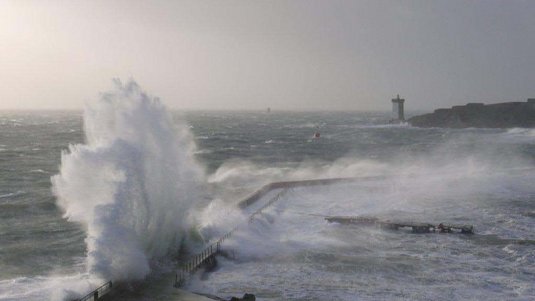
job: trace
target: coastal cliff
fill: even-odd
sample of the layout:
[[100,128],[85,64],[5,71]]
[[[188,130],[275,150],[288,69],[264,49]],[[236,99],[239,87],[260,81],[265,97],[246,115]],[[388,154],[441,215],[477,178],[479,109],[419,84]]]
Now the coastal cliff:
[[411,117],[408,121],[412,126],[421,127],[436,127],[459,128],[475,127],[476,128],[498,128],[521,127],[535,127],[535,99],[528,99],[528,102],[510,102],[486,105],[482,103],[472,103],[462,106],[454,106],[450,109],[437,109],[432,113]]

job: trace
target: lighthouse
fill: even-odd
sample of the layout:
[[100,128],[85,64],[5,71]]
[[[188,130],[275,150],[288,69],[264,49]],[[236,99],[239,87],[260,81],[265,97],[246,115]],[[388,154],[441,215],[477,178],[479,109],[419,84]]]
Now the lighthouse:
[[392,100],[392,116],[391,123],[405,122],[404,115],[404,105],[405,99],[400,99],[399,95],[398,93],[397,98],[393,99]]

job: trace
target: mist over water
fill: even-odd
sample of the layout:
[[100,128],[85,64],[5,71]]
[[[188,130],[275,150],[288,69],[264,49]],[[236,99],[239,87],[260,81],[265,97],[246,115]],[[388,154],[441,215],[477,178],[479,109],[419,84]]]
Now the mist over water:
[[[235,256],[232,260],[222,259],[219,271],[209,275],[207,280],[196,279],[190,282],[188,289],[227,296],[238,295],[243,291],[253,291],[262,300],[375,300],[379,299],[444,300],[488,299],[493,300],[533,300],[535,292],[532,285],[535,278],[535,245],[534,194],[535,170],[522,155],[507,158],[507,163],[495,161],[487,154],[451,153],[457,159],[440,160],[441,147],[436,154],[385,164],[354,161],[345,158],[323,169],[313,166],[288,172],[289,178],[334,176],[382,175],[378,177],[365,178],[352,184],[338,184],[324,187],[291,188],[284,191],[281,199],[262,213],[253,224],[243,224],[224,246],[225,251]],[[331,215],[373,216],[385,219],[433,223],[474,224],[477,234],[473,236],[438,234],[418,235],[402,231],[392,232],[326,223],[323,217]],[[274,171],[269,168],[263,171],[267,176]],[[259,202],[266,202],[274,195],[269,195]]]
[[[251,224],[242,223],[240,228],[223,247],[234,259],[221,259],[220,269],[204,278],[196,278],[189,283],[188,289],[227,297],[253,291],[260,300],[370,300],[384,299],[441,300],[487,299],[492,300],[533,300],[535,295],[532,284],[535,280],[535,234],[534,230],[535,172],[532,131],[524,129],[497,130],[491,129],[431,130],[375,125],[352,127],[353,134],[336,126],[336,135],[345,136],[344,142],[358,148],[371,148],[371,154],[346,154],[329,162],[325,160],[308,160],[287,164],[265,164],[246,160],[225,162],[209,177],[209,181],[232,187],[254,183],[257,187],[265,181],[292,180],[337,177],[363,177],[354,184],[340,184],[320,187],[292,188],[282,191],[282,197]],[[323,217],[330,215],[363,215],[395,220],[437,223],[474,224],[477,234],[473,236],[431,234],[417,235],[401,231],[396,233],[327,223]],[[327,148],[338,140],[326,135],[326,140],[307,143],[310,148]],[[259,201],[258,208],[282,190],[278,190]],[[376,144],[372,135],[380,136],[388,133],[390,137]],[[231,229],[221,222],[221,228]],[[284,147],[286,143],[281,141],[279,147]],[[209,229],[218,228],[210,224]]]
[[[72,113],[0,114],[0,300],[42,300],[42,296],[54,300],[78,296],[110,279],[128,282],[144,279],[149,287],[164,287],[154,277],[161,269],[174,270],[174,257],[181,246],[194,252],[201,238],[208,243],[238,225],[242,226],[223,247],[236,259],[219,258],[219,269],[208,275],[197,274],[185,285],[187,289],[229,297],[252,291],[261,300],[369,300],[386,299],[437,300],[492,299],[530,300],[534,298],[535,262],[534,244],[535,208],[535,145],[531,129],[419,129],[406,126],[387,125],[388,113],[210,112],[189,112],[170,115],[157,99],[144,93],[135,82],[115,82],[115,88],[87,107],[82,116]],[[427,222],[448,222],[474,224],[477,234],[469,237],[454,235],[396,233],[328,224],[323,215],[363,215]],[[364,177],[357,183],[289,189],[251,225],[244,223],[252,207],[243,212],[234,207],[237,201],[268,182],[331,177]],[[164,291],[146,288],[146,297],[118,296],[116,300],[167,298]],[[281,191],[274,191],[258,202],[259,206]],[[321,139],[312,139],[315,131],[321,131]]]

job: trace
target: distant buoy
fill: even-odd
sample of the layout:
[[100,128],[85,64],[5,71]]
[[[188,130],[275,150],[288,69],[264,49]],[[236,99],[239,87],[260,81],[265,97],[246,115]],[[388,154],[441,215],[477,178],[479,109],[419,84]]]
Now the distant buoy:
[[315,132],[314,134],[314,138],[320,138],[320,132]]

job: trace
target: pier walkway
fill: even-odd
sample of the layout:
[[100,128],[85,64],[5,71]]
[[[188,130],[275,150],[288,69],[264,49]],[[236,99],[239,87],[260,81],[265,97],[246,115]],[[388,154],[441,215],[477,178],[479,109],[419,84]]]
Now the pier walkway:
[[[320,179],[291,181],[273,182],[266,185],[251,194],[238,203],[238,207],[243,210],[251,206],[264,197],[273,190],[281,189],[277,194],[250,215],[247,222],[251,223],[257,215],[261,214],[263,210],[276,202],[291,188],[313,186],[331,185],[336,183],[353,182],[358,180],[377,179],[374,177],[366,177],[353,178],[338,178]],[[221,244],[232,235],[240,226],[240,224],[222,237],[215,243],[207,247],[201,252],[193,256],[183,263],[177,271],[175,278],[175,287],[179,287],[186,281],[187,277],[205,264],[209,266],[215,262],[215,258],[221,251]]]
[[324,218],[329,222],[334,222],[344,224],[363,226],[374,226],[382,229],[395,230],[403,228],[411,228],[413,233],[429,233],[433,232],[444,233],[452,233],[473,234],[473,225],[462,225],[442,223],[438,224],[404,221],[399,221],[383,220],[374,217],[358,216],[329,216]]
[[113,285],[112,281],[108,281],[88,294],[79,299],[76,300],[81,301],[92,301],[97,300],[102,297],[106,294],[110,292],[113,287]]
[[[290,188],[328,185],[347,182],[353,182],[359,180],[367,180],[376,179],[380,177],[350,177],[346,178],[335,178],[292,181],[273,182],[266,185],[257,190],[236,204],[242,210],[254,204],[269,193],[275,190],[280,189],[278,193],[262,206],[253,212],[249,217],[246,224],[252,222],[257,215],[261,214],[263,210],[279,200],[282,195]],[[241,226],[239,225],[224,235],[215,242],[208,246],[202,251],[180,264],[175,275],[174,287],[179,287],[183,284],[191,274],[198,270],[201,266],[215,263],[215,256],[221,252],[221,246],[223,242],[232,236],[233,232]],[[111,291],[113,287],[113,282],[109,281],[76,301],[94,301],[98,300]]]

